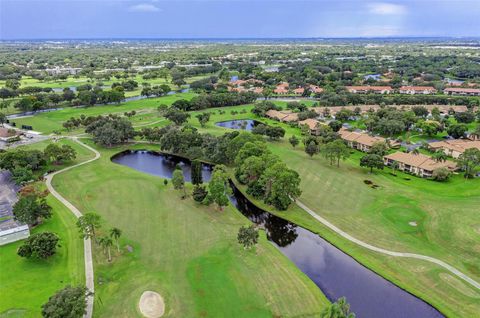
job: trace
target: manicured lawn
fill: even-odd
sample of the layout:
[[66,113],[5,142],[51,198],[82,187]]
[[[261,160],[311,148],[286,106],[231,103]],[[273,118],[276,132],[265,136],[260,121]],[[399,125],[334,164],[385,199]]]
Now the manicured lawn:
[[[53,232],[60,236],[60,247],[55,255],[46,261],[30,260],[19,257],[16,253],[18,246],[23,245],[21,241],[13,243],[0,247],[0,296],[0,317],[41,317],[41,306],[58,290],[67,285],[85,284],[84,272],[83,241],[80,237],[75,224],[76,220],[72,213],[51,195],[46,199],[52,208],[53,216],[42,224],[33,229],[32,233],[48,231]],[[46,170],[53,169],[57,170],[69,165],[84,161],[92,157],[92,153],[71,140],[61,140],[57,143],[71,145],[77,152],[77,157],[75,161],[58,166],[49,166]],[[43,150],[51,141],[42,142],[22,147],[25,148]]]
[[[232,115],[230,110],[248,109],[252,106],[224,108],[225,114],[214,114],[204,131],[218,135],[230,130],[213,125],[217,121],[245,118],[256,119],[266,123],[280,125],[286,129],[286,138],[281,141],[269,143],[270,149],[300,174],[302,181],[301,187],[303,192],[300,200],[321,215],[346,232],[373,245],[396,251],[419,253],[435,257],[448,263],[480,282],[480,226],[480,179],[466,180],[459,174],[446,183],[440,183],[400,173],[395,177],[390,174],[390,169],[372,174],[366,169],[359,167],[360,152],[355,151],[346,162],[341,162],[340,167],[331,166],[319,155],[309,159],[301,144],[294,150],[286,139],[294,133],[301,138],[299,129],[262,118],[258,118],[251,113]],[[298,207],[293,206],[286,212],[273,212],[307,227],[323,236],[371,268],[401,286],[431,302],[445,313],[455,316],[471,317],[480,310],[480,292],[468,284],[436,266],[422,261],[393,258],[370,252],[356,246],[335,235]],[[363,182],[368,179],[381,187],[373,189]],[[201,129],[196,119],[191,119],[191,123]],[[418,226],[412,226],[408,222],[416,222]]]
[[[122,251],[120,256],[116,253],[113,263],[106,262],[104,255],[97,249],[95,256],[96,290],[95,317],[131,317],[139,315],[137,305],[141,293],[146,290],[155,290],[162,294],[166,302],[166,316],[174,317],[232,317],[311,316],[320,312],[328,302],[317,287],[271,244],[267,242],[263,232],[256,250],[246,251],[236,242],[237,228],[250,222],[231,206],[222,212],[196,203],[191,199],[181,200],[179,192],[173,189],[170,183],[165,187],[163,180],[110,162],[110,156],[126,147],[114,149],[100,149],[102,156],[99,160],[57,176],[53,185],[82,211],[97,211],[104,219],[103,232],[113,225],[123,230]],[[131,253],[126,248],[127,244],[133,248]],[[144,144],[136,148],[146,148]]]
[[[171,104],[176,100],[185,98],[188,99],[195,95],[192,93],[182,93],[158,98],[154,98],[128,102],[117,105],[96,106],[87,108],[66,108],[61,110],[38,114],[34,116],[11,120],[19,126],[24,125],[31,125],[35,131],[39,131],[45,134],[51,133],[54,131],[60,131],[64,133],[68,132],[62,126],[63,123],[72,117],[79,117],[83,114],[86,116],[94,116],[110,114],[110,113],[123,115],[124,112],[128,112],[134,110],[138,112],[150,112],[155,111],[160,104]],[[82,131],[78,130],[77,133]]]

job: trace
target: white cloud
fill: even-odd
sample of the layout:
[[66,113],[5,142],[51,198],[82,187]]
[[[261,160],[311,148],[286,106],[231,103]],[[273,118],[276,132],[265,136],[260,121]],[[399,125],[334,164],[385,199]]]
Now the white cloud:
[[380,15],[402,15],[406,13],[407,11],[406,7],[402,5],[389,3],[383,3],[379,2],[377,3],[371,3],[367,5],[368,8],[370,13]]
[[142,3],[142,4],[133,5],[128,8],[129,11],[132,12],[158,12],[162,10],[156,6],[155,5],[146,3]]

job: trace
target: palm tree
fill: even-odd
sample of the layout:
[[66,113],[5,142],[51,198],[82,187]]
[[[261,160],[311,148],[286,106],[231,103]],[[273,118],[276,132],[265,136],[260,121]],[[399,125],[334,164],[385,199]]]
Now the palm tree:
[[111,262],[111,246],[113,245],[113,241],[111,237],[105,236],[106,237],[101,237],[99,240],[100,245],[104,248],[104,253],[106,250],[108,257],[108,262]]
[[398,168],[399,170],[399,163],[397,161],[393,161],[391,165],[391,169],[392,169],[394,176],[396,171]]
[[444,152],[439,150],[440,151],[436,151],[432,156],[433,159],[437,162],[445,162],[447,160],[447,156]]
[[115,239],[117,247],[118,252],[120,252],[119,243],[119,239],[122,233],[123,232],[119,229],[115,227],[110,229],[110,236]]
[[418,149],[419,148],[414,148],[416,149],[413,149],[411,153],[414,155],[418,155],[420,153]]

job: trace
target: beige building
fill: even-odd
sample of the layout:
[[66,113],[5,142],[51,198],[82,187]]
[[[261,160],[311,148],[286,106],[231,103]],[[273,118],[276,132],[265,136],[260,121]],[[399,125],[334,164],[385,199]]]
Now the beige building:
[[453,161],[438,162],[432,159],[428,156],[423,154],[416,154],[400,152],[395,152],[395,153],[387,155],[383,157],[385,165],[390,166],[396,161],[399,165],[398,170],[406,172],[422,177],[432,177],[433,171],[439,168],[446,168],[452,171],[456,170],[456,165]]
[[375,143],[380,142],[386,142],[386,138],[375,136],[371,136],[365,132],[353,132],[343,128],[338,132],[340,137],[345,141],[349,147],[359,150],[363,152],[368,152]]
[[456,87],[454,88],[448,88],[444,89],[444,93],[450,95],[454,95],[473,96],[480,96],[480,89],[470,88],[466,88]]
[[389,86],[345,86],[346,90],[351,93],[358,94],[374,93],[379,94],[386,94],[393,93],[393,89]]
[[298,121],[298,115],[295,113],[288,111],[279,111],[271,109],[265,113],[266,116],[272,119],[274,119],[283,122],[293,122]]
[[441,150],[446,154],[454,158],[458,158],[462,154],[468,149],[473,148],[480,149],[480,140],[460,139],[455,139],[453,140],[449,140],[434,142],[429,143],[429,147],[433,150],[437,151]]
[[319,120],[309,118],[298,122],[299,126],[307,126],[311,135],[317,136],[319,135],[321,130],[320,129],[321,126],[328,126],[326,123],[318,121]]
[[433,87],[429,86],[402,86],[401,88],[400,86],[399,93],[402,94],[412,94],[410,95],[419,94],[434,94],[438,91]]

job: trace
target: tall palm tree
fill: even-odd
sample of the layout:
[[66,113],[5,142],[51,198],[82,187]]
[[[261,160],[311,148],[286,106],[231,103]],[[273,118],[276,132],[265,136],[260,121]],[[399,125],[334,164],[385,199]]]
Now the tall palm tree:
[[118,252],[120,252],[119,243],[119,239],[122,233],[123,232],[119,229],[115,227],[110,229],[110,236],[115,239],[117,247]]
[[443,151],[439,150],[440,151],[437,151],[432,155],[433,159],[437,162],[445,162],[447,160],[447,156]]
[[104,251],[106,251],[108,256],[108,262],[111,262],[111,246],[113,245],[113,241],[111,237],[105,236],[106,237],[101,237],[99,240],[100,245],[104,248]]

